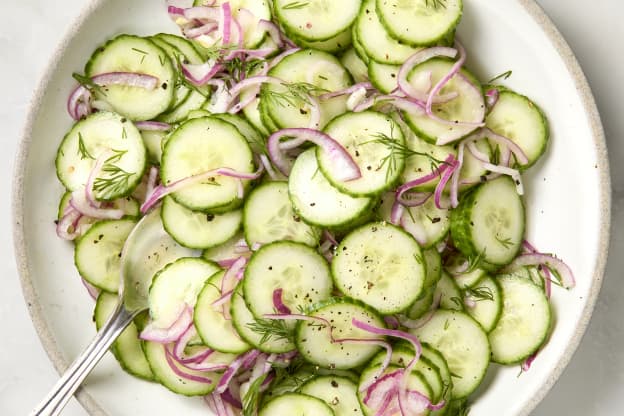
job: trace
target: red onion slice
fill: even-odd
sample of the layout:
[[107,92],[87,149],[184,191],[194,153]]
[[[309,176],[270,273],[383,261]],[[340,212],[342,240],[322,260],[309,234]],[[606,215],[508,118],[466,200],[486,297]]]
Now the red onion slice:
[[206,20],[219,21],[221,18],[221,9],[213,7],[207,6],[197,6],[184,9],[184,17],[189,20]]
[[210,22],[201,26],[187,29],[183,32],[185,36],[190,39],[194,39],[198,38],[202,36],[207,36],[212,34],[218,30],[218,24],[215,22]]
[[136,127],[140,130],[145,131],[168,131],[172,129],[171,125],[167,123],[154,121],[139,121],[134,123]]
[[456,208],[459,204],[459,200],[458,196],[459,192],[459,181],[464,161],[465,141],[463,141],[459,144],[458,149],[457,164],[451,178],[450,195],[451,207]]
[[182,71],[187,79],[193,84],[197,86],[204,86],[218,73],[223,69],[223,65],[219,64],[214,60],[210,60],[203,64],[191,64],[181,63]]
[[236,171],[232,169],[223,167],[212,170],[176,181],[167,186],[161,185],[155,188],[151,194],[146,196],[146,200],[141,207],[141,212],[145,213],[151,209],[158,201],[167,195],[189,186],[216,176],[225,176],[245,180],[253,180],[257,179],[262,175],[263,171],[262,166],[256,173],[245,173]]
[[91,102],[92,96],[90,92],[86,87],[82,85],[78,85],[72,92],[69,97],[67,103],[67,110],[70,116],[75,120],[79,120],[84,117],[92,113]]
[[221,10],[220,28],[222,43],[225,46],[230,44],[231,35],[232,19],[233,21],[231,8],[229,2],[224,2],[221,6]]
[[82,214],[69,205],[66,209],[64,214],[58,222],[56,226],[56,230],[57,236],[64,240],[71,241],[77,238],[80,234],[77,229],[78,222],[82,218]]
[[507,266],[501,270],[501,273],[509,273],[526,266],[539,266],[541,265],[548,268],[555,276],[559,281],[560,284],[566,289],[572,289],[576,284],[574,275],[570,267],[561,260],[550,254],[534,253],[529,254],[523,254],[519,256]]
[[[398,187],[396,191],[396,197],[399,202],[407,206],[411,206],[408,199],[405,198],[405,194],[412,189],[417,186],[425,184],[434,180],[438,178],[448,170],[446,169],[452,168],[455,162],[455,158],[453,154],[449,154],[443,163],[435,170],[431,173],[422,177],[408,182]],[[423,202],[417,205],[422,205]]]
[[282,288],[278,288],[273,291],[273,304],[276,310],[279,314],[290,314],[291,310],[283,303],[283,297],[282,299],[283,290]]
[[319,98],[321,101],[341,96],[345,95],[349,95],[354,93],[360,90],[370,90],[375,89],[370,82],[361,82],[353,85],[345,89],[333,92],[330,92],[320,95]]
[[390,222],[394,225],[398,225],[401,223],[401,219],[405,211],[405,205],[403,204],[397,199],[393,204],[391,211]]
[[499,93],[498,89],[494,88],[490,88],[485,94],[487,108],[491,110],[494,107],[498,101],[499,97]]
[[94,206],[86,199],[85,190],[81,189],[73,192],[69,202],[72,207],[81,214],[88,217],[99,219],[121,219],[125,214],[124,210],[118,209],[99,208]]
[[81,281],[82,283],[86,289],[89,295],[93,300],[97,300],[98,296],[100,293],[100,289],[99,289],[92,285],[84,279],[82,277]]
[[445,170],[442,175],[439,182],[436,187],[434,193],[434,198],[435,204],[438,209],[445,209],[449,208],[442,203],[442,195],[445,188],[451,178],[456,170],[457,170],[459,165],[456,159],[451,155],[452,159],[450,168]]
[[96,75],[92,77],[92,81],[99,86],[122,85],[120,86],[143,88],[149,90],[154,90],[159,85],[159,79],[151,75],[139,73],[125,72],[113,72],[109,73],[105,73]]
[[181,378],[200,383],[211,384],[213,383],[213,380],[206,377],[201,376],[188,373],[184,371],[179,367],[172,354],[166,345],[162,345],[165,351],[166,360],[172,371]]
[[[423,103],[427,102],[428,97],[432,97],[432,100],[449,100],[449,96],[436,97],[437,93],[425,94],[417,90],[411,85],[407,79],[413,68],[420,64],[436,57],[444,57],[455,58],[459,52],[455,49],[446,47],[430,47],[432,48],[423,49],[417,52],[407,59],[400,69],[397,78],[398,86],[401,91],[408,96],[417,100]],[[452,97],[455,98],[456,94]]]
[[193,323],[193,308],[185,304],[178,318],[167,328],[162,328],[156,327],[153,323],[149,323],[140,334],[140,339],[161,343],[168,343],[177,341],[188,329]]
[[256,350],[252,350],[237,357],[230,365],[226,371],[223,375],[216,388],[215,393],[221,394],[227,390],[228,386],[245,361],[246,362],[252,356],[254,360],[259,356],[260,352]]
[[277,46],[281,48],[284,44],[284,40],[281,32],[278,26],[273,22],[262,19],[258,22],[258,29],[263,30],[269,35],[271,39]]
[[[501,145],[504,147],[509,149],[515,156],[518,162],[522,165],[528,164],[528,158],[522,149],[514,142],[510,139],[496,133],[488,128],[483,128],[483,137],[487,137],[489,140]],[[508,163],[504,164],[508,166]]]
[[296,128],[283,129],[273,134],[269,137],[267,145],[270,158],[274,165],[286,176],[290,173],[291,165],[284,157],[281,146],[281,139],[284,137],[295,137],[287,142],[287,149],[293,149],[308,141],[313,143],[320,147],[322,151],[327,153],[335,168],[337,173],[335,178],[341,181],[349,181],[361,178],[360,169],[346,149],[342,145],[326,134],[314,129]]

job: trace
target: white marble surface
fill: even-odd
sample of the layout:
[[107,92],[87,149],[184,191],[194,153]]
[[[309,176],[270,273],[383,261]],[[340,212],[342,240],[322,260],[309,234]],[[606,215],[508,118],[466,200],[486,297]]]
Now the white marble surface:
[[[571,45],[588,77],[602,115],[609,146],[614,188],[611,254],[605,282],[589,329],[578,351],[562,377],[545,400],[534,412],[535,416],[557,415],[580,416],[590,415],[615,416],[624,413],[624,318],[624,279],[619,275],[624,266],[624,181],[624,114],[620,108],[624,95],[624,56],[621,52],[621,41],[624,37],[624,3],[618,0],[539,0]],[[39,0],[4,1],[0,2],[0,78],[3,82],[3,104],[0,108],[0,125],[3,131],[0,140],[0,198],[0,275],[2,279],[0,296],[0,416],[26,415],[58,378],[40,344],[25,307],[14,262],[11,237],[10,190],[14,164],[13,159],[30,95],[54,48],[68,25],[89,0],[63,0],[59,2]],[[83,416],[87,413],[73,400],[64,413],[69,416]]]

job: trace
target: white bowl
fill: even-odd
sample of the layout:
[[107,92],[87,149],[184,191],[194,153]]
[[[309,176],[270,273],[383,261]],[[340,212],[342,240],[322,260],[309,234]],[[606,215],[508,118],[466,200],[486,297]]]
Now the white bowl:
[[[477,397],[471,415],[526,416],[546,394],[571,358],[587,326],[600,288],[607,255],[610,218],[610,189],[605,141],[599,117],[587,82],[572,52],[552,23],[533,0],[465,0],[464,17],[458,32],[469,53],[469,66],[484,80],[511,69],[514,75],[504,83],[533,98],[544,109],[550,121],[552,139],[546,156],[527,174],[528,239],[542,250],[555,253],[568,262],[575,272],[578,284],[571,292],[555,288],[553,299],[556,323],[551,340],[527,373],[517,378],[519,368],[492,367]],[[146,35],[164,31],[175,32],[176,28],[168,18],[164,3],[151,0],[94,0],[70,29],[54,55],[32,101],[18,157],[14,186],[14,234],[16,254],[24,292],[33,320],[44,346],[57,370],[62,372],[96,333],[91,320],[93,302],[86,294],[73,264],[73,247],[57,238],[54,225],[58,200],[63,190],[55,175],[54,160],[58,144],[72,123],[65,110],[66,98],[74,83],[70,73],[81,70],[94,48],[115,34],[125,32]],[[175,395],[156,385],[129,377],[108,355],[88,379],[77,397],[89,413],[96,415],[206,415],[208,410],[200,400]]]

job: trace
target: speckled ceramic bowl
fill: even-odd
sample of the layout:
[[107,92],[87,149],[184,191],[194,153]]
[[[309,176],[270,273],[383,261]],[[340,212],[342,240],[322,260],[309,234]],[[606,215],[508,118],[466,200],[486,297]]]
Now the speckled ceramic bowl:
[[[535,362],[531,371],[518,378],[518,368],[503,368],[493,365],[477,396],[471,415],[526,416],[546,394],[571,358],[586,328],[600,288],[607,255],[610,217],[610,189],[605,141],[599,117],[587,82],[572,52],[552,23],[532,0],[465,0],[465,14],[458,33],[469,52],[469,65],[483,80],[511,69],[514,75],[505,83],[533,98],[546,111],[552,130],[552,140],[547,155],[527,174],[528,238],[542,250],[556,253],[574,268],[579,285],[572,291],[555,290],[553,300],[556,322],[551,340]],[[18,157],[14,189],[14,232],[16,253],[24,291],[32,317],[43,344],[58,371],[63,371],[95,333],[91,320],[93,302],[86,294],[72,262],[72,246],[56,238],[54,224],[58,199],[63,191],[55,176],[54,160],[58,143],[72,123],[65,111],[65,100],[73,84],[71,73],[80,70],[94,48],[108,38],[118,33],[126,32],[146,35],[176,29],[167,16],[164,3],[151,0],[93,0],[71,28],[53,57],[32,101]],[[121,371],[112,358],[106,357],[78,394],[79,401],[92,415],[206,415],[207,409],[200,400],[175,395],[156,385],[134,379]]]

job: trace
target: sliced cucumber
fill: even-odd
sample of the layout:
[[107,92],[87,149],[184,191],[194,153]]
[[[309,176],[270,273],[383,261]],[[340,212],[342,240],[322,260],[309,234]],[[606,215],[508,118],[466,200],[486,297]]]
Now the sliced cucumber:
[[257,326],[258,322],[249,309],[245,301],[243,293],[243,285],[241,282],[236,288],[232,296],[230,307],[230,313],[232,317],[232,323],[241,338],[258,350],[269,353],[284,353],[295,349],[295,344],[288,339],[284,338],[279,338],[274,335],[265,338],[263,333],[254,330]]
[[469,290],[464,290],[465,297],[475,303],[473,307],[466,307],[465,310],[471,316],[483,327],[486,332],[491,332],[498,322],[503,310],[503,298],[501,289],[498,283],[498,279],[494,279],[489,276],[485,276]]
[[347,377],[339,376],[319,376],[313,378],[305,383],[299,390],[300,393],[316,397],[322,400],[331,407],[334,412],[335,416],[362,416],[363,414],[357,396],[357,383]]
[[342,32],[331,38],[321,41],[308,41],[302,38],[295,38],[293,39],[295,43],[304,48],[308,48],[315,49],[334,54],[338,53],[350,47],[352,43],[352,33],[351,26]]
[[226,319],[220,307],[214,307],[213,303],[218,300],[223,296],[220,289],[222,286],[223,277],[226,271],[222,271],[216,273],[207,281],[198,296],[194,314],[195,327],[204,344],[213,349],[222,352],[239,354],[248,351],[252,347],[242,339],[234,328],[232,320]]
[[258,416],[292,415],[295,416],[334,416],[334,412],[330,406],[322,400],[308,395],[296,393],[286,393],[271,400],[259,410]]
[[[337,58],[328,53],[312,49],[304,49],[286,57],[269,71],[269,75],[284,81],[284,85],[268,84],[264,85],[261,90],[261,101],[270,118],[278,128],[310,127],[311,111],[310,100],[304,97],[310,92],[315,96],[327,92],[343,90],[351,85],[351,78],[349,74]],[[320,110],[321,116],[318,129],[322,129],[330,120],[346,111],[346,105],[347,97],[343,96],[325,100],[320,103]],[[272,127],[263,119],[268,127]]]
[[255,317],[262,319],[263,315],[275,313],[275,308],[273,300],[274,290],[282,289],[282,300],[285,306],[295,313],[304,308],[329,298],[332,290],[332,283],[329,268],[324,258],[313,249],[300,243],[282,241],[263,246],[253,254],[245,270],[243,289],[245,301]]
[[154,276],[149,292],[148,300],[150,315],[153,327],[166,329],[170,327],[179,317],[185,307],[193,307],[196,303],[198,295],[207,280],[221,269],[217,265],[200,258],[181,258],[166,266]]
[[355,82],[359,83],[368,80],[368,70],[367,66],[359,57],[354,49],[351,48],[344,52],[340,60],[342,64],[349,72],[353,78]]
[[[163,152],[161,168],[161,177],[163,184],[168,185],[176,181],[219,168],[226,167],[242,173],[252,173],[254,169],[252,153],[245,137],[231,124],[212,117],[203,117],[190,120],[181,125],[168,139]],[[247,185],[249,181],[223,176],[215,176],[200,183],[190,185],[172,194],[173,198],[179,203],[190,209],[200,211],[210,211],[214,213],[235,208],[241,201],[238,190],[241,182]]]
[[371,208],[374,200],[365,197],[355,198],[341,192],[331,185],[319,169],[316,156],[316,150],[312,148],[299,155],[290,173],[288,185],[290,198],[295,212],[308,223],[323,227],[342,227],[349,223],[355,222],[366,214]]
[[150,162],[155,165],[160,165],[162,156],[162,147],[168,133],[161,131],[141,131],[141,135],[144,143],[149,161]]
[[331,38],[346,30],[353,22],[357,16],[361,5],[361,0],[343,0],[339,2],[323,0],[311,0],[304,2],[294,2],[290,0],[274,0],[274,14],[288,34],[311,41],[323,41]]
[[528,159],[528,163],[524,165],[517,164],[522,169],[527,169],[535,163],[545,152],[549,138],[549,129],[547,120],[544,114],[536,104],[528,98],[507,89],[500,89],[498,100],[486,118],[486,124],[491,130],[512,140],[521,148]]
[[404,43],[398,41],[392,38],[382,23],[377,12],[376,0],[364,0],[363,4],[357,19],[354,25],[353,30],[356,35],[361,46],[367,55],[374,61],[385,64],[401,65],[411,56],[419,50]]
[[481,326],[467,314],[458,311],[438,310],[428,322],[420,328],[412,331],[421,341],[429,344],[440,352],[446,360],[452,375],[453,384],[452,393],[453,398],[457,399],[466,397],[476,389],[482,381],[489,364],[490,354],[490,345],[486,334]]
[[407,308],[419,297],[423,288],[426,270],[422,257],[421,249],[413,238],[402,230],[384,222],[367,224],[353,231],[343,239],[337,249],[331,266],[336,287],[346,295],[363,302],[384,314],[396,313]]
[[254,154],[261,154],[266,153],[266,140],[247,120],[237,115],[226,113],[214,114],[213,117],[220,119],[234,125],[247,140],[251,149]]
[[179,243],[184,246],[191,248],[203,249],[213,247],[223,243],[227,241],[234,236],[241,227],[242,219],[242,210],[231,211],[224,214],[208,214],[191,210],[176,202],[172,197],[165,197],[162,205],[161,216],[164,227],[171,236]]
[[205,94],[195,90],[190,90],[189,94],[172,110],[157,117],[160,121],[172,124],[181,122],[188,118],[191,111],[199,109],[207,102],[207,98]]
[[[122,368],[129,373],[137,377],[150,381],[154,380],[154,377],[141,346],[141,342],[138,337],[139,333],[137,327],[132,321],[112,345],[110,349]],[[98,331],[106,322],[115,309],[118,300],[118,296],[105,292],[100,292],[96,302],[93,318]]]
[[284,182],[268,182],[258,187],[251,192],[244,206],[243,223],[246,241],[251,248],[256,244],[267,244],[276,241],[286,240],[304,243],[310,246],[316,246],[320,237],[320,230],[303,222],[295,212],[288,194],[288,184]]
[[[464,156],[459,181],[460,189],[465,189],[475,184],[477,184],[483,181],[483,177],[490,172],[483,167],[483,162],[477,158],[466,148],[464,151]],[[484,139],[473,142],[479,151],[486,155],[491,161],[493,158],[492,148],[487,139]]]
[[513,260],[521,250],[525,227],[525,207],[512,179],[506,177],[502,177],[479,185],[461,199],[459,207],[451,212],[451,233],[455,246],[468,258],[481,257],[481,267],[488,269],[496,269],[507,264]]
[[[315,306],[307,312],[308,316],[320,318],[325,321],[299,321],[295,333],[297,349],[304,358],[313,364],[332,369],[350,369],[363,365],[381,348],[377,345],[364,345],[360,343],[336,342],[334,340],[349,339],[378,339],[379,336],[354,327],[352,321],[356,319],[362,322],[378,327],[385,327],[383,318],[370,308],[359,302],[346,298],[334,298]],[[329,328],[324,322],[330,323]]]
[[417,319],[421,317],[430,310],[434,300],[434,292],[438,282],[440,280],[442,272],[441,257],[435,248],[423,251],[423,259],[426,266],[426,272],[423,292],[421,294],[417,300],[411,305],[407,311],[408,318],[413,319]]
[[[404,183],[424,177],[436,171],[436,169],[442,165],[443,161],[447,159],[449,155],[457,156],[456,150],[451,146],[439,146],[429,143],[416,135],[411,131],[404,131],[406,138],[406,143],[409,150],[406,158],[404,171],[400,181]],[[417,192],[430,192],[434,190],[439,182],[441,175],[438,175],[433,179],[412,189]]]
[[445,400],[446,404],[442,409],[431,412],[432,416],[439,416],[446,415],[448,404],[452,397],[452,378],[451,373],[445,358],[440,352],[429,345],[425,343],[421,343],[422,353],[421,357],[428,359],[437,369],[443,384],[443,390],[441,400]]
[[368,77],[373,85],[381,92],[385,94],[388,94],[398,88],[398,73],[400,69],[399,65],[386,64],[377,62],[371,59],[368,65]]
[[439,300],[440,307],[445,309],[456,310],[463,310],[463,297],[460,289],[454,279],[444,271],[443,271],[440,279],[437,284],[433,295],[435,300]]
[[[446,144],[458,140],[472,132],[477,128],[477,124],[463,124],[454,122],[464,122],[479,123],[483,121],[485,116],[485,104],[481,86],[475,77],[464,68],[458,73],[441,89],[440,94],[456,93],[457,97],[447,102],[433,105],[432,110],[435,115],[449,122],[445,123],[437,121],[423,113],[404,113],[405,120],[418,136],[434,144]],[[421,82],[423,77],[430,79],[429,88],[434,86],[449,73],[454,61],[447,58],[434,58],[416,66],[408,76],[408,81],[416,88],[422,88]],[[422,93],[428,93],[429,89],[425,89]]]
[[479,263],[479,258],[468,259],[462,253],[453,253],[447,258],[446,262],[445,269],[454,280],[457,285],[462,289],[473,286],[479,281],[486,276],[487,271],[477,266]]
[[152,119],[167,110],[172,105],[174,98],[174,83],[176,76],[174,68],[165,51],[148,39],[127,35],[119,35],[94,51],[86,66],[85,71],[86,76],[90,78],[100,74],[119,72],[136,73],[148,75],[157,78],[157,86],[153,89],[133,86],[119,85],[109,85],[95,89],[95,97],[108,103],[117,112],[134,121]]
[[240,242],[245,243],[243,232],[239,232],[227,241],[217,246],[209,248],[203,251],[202,257],[213,262],[219,262],[223,260],[234,259],[241,256],[241,251],[245,251],[245,249],[238,246]]
[[407,207],[401,219],[401,224],[404,229],[413,236],[423,249],[433,247],[447,236],[450,228],[450,214],[448,210],[442,209],[436,207],[434,198],[429,198],[423,205],[415,207]]
[[401,130],[393,120],[387,115],[371,111],[366,111],[358,113],[346,113],[336,118],[325,128],[325,132],[345,148],[359,167],[361,174],[361,178],[349,181],[343,181],[338,178],[339,174],[331,157],[319,148],[316,153],[320,169],[331,184],[343,192],[355,196],[368,196],[377,195],[393,186],[401,175],[404,167],[404,158],[396,152],[396,147],[404,145],[405,140]]
[[424,0],[376,0],[377,11],[384,26],[393,37],[409,45],[422,46],[429,46],[444,40],[452,35],[461,18],[463,9],[462,0],[445,0],[444,2]]
[[146,168],[146,149],[139,131],[132,122],[120,115],[108,112],[98,112],[76,123],[64,138],[58,150],[56,158],[56,170],[59,180],[70,192],[85,187],[98,158],[108,156],[94,183],[94,195],[99,200],[109,201],[129,195],[140,183]]
[[121,251],[128,236],[137,223],[135,219],[123,219],[121,220],[109,220],[101,221],[92,226],[77,242],[74,254],[75,264],[82,278],[97,288],[113,293],[118,291],[120,283],[120,275]]
[[[203,372],[182,368],[180,364],[176,362],[166,350],[167,346],[153,342],[143,342],[143,348],[151,369],[157,381],[173,392],[187,396],[203,396],[211,393],[215,388],[222,374],[212,372]],[[203,381],[197,381],[182,377],[175,373],[171,366],[175,366],[181,371],[192,376],[203,378]]]
[[421,294],[417,300],[410,306],[406,313],[407,317],[414,320],[418,319],[422,317],[431,310],[433,304],[434,298],[434,289],[425,289]]
[[547,298],[542,290],[528,279],[513,277],[500,277],[496,279],[502,290],[503,304],[502,313],[497,324],[491,332],[489,338],[492,348],[492,361],[503,364],[513,364],[521,362],[536,352],[547,339],[552,319],[552,312]]

